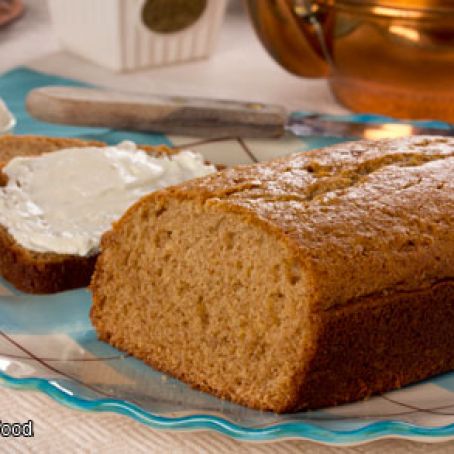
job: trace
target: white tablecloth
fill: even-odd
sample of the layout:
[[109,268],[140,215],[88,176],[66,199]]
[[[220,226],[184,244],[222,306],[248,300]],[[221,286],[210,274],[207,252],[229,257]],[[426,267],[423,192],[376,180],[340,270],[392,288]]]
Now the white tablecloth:
[[[340,113],[346,111],[336,104],[324,81],[299,79],[287,73],[272,62],[258,42],[238,5],[231,4],[215,55],[210,60],[170,67],[125,74],[115,74],[58,50],[58,44],[52,32],[44,0],[28,0],[26,17],[0,32],[0,72],[24,64],[36,69],[111,87],[143,92],[244,99],[283,104],[288,108]],[[89,414],[65,408],[36,392],[22,392],[0,387],[0,420],[10,422],[34,420],[35,438],[8,439],[0,437],[0,449],[10,452],[199,452],[229,453],[234,451],[276,453],[284,452],[331,453],[339,449],[300,441],[288,441],[262,445],[236,442],[214,433],[181,433],[154,431],[125,417],[111,414]],[[429,445],[395,440],[383,440],[371,444],[343,449],[344,453],[443,453],[454,452],[454,442]]]

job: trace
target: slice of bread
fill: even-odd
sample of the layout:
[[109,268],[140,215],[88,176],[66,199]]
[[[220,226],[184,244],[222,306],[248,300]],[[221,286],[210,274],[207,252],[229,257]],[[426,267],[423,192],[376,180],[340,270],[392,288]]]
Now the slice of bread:
[[[97,255],[85,256],[36,252],[25,248],[16,242],[4,227],[0,225],[0,275],[13,284],[16,288],[25,292],[41,294],[46,293],[52,293],[87,286],[90,281]],[[18,156],[33,156],[51,152],[70,147],[105,146],[104,142],[94,141],[88,141],[72,138],[54,138],[38,136],[9,136],[0,137],[0,167],[5,165],[11,159]],[[165,146],[140,146],[140,149],[157,154],[171,154],[176,151]],[[0,185],[5,185],[8,177],[0,171]]]

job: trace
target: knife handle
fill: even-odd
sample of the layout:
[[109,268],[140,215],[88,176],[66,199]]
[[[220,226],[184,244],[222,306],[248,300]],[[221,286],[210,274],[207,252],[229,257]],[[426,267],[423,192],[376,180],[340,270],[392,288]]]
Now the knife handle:
[[28,94],[26,104],[28,112],[38,119],[49,122],[73,125],[105,127],[128,130],[149,131],[204,137],[280,137],[283,133],[287,115],[283,107],[258,103],[169,96],[142,95],[98,89],[60,86],[51,86],[34,89]]

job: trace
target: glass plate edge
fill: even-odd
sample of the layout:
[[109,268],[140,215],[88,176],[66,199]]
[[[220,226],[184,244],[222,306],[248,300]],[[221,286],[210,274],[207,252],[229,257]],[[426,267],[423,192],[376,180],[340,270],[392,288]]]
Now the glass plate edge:
[[51,380],[35,377],[17,378],[0,371],[0,383],[8,387],[25,391],[36,391],[41,392],[60,404],[74,409],[91,412],[109,412],[123,415],[131,418],[154,429],[178,431],[188,431],[211,430],[237,440],[245,441],[268,442],[290,439],[306,440],[331,445],[357,445],[385,438],[397,438],[429,442],[446,441],[454,438],[454,424],[437,427],[428,427],[413,425],[395,420],[376,421],[358,429],[347,431],[334,431],[303,422],[292,422],[275,424],[264,428],[252,428],[239,425],[222,418],[207,414],[197,414],[181,417],[171,417],[159,416],[144,410],[128,401],[113,399],[100,399],[88,400],[77,396],[69,392]]

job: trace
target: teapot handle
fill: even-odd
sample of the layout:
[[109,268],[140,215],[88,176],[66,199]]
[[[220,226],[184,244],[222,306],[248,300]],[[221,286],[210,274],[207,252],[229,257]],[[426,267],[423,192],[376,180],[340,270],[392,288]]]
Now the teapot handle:
[[[289,71],[297,75],[307,77],[326,77],[330,71],[331,58],[323,30],[323,26],[318,17],[317,5],[310,0],[247,0],[249,13],[258,36],[264,46],[275,60]],[[325,16],[321,16],[322,21]]]

